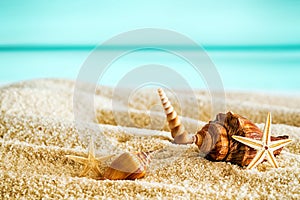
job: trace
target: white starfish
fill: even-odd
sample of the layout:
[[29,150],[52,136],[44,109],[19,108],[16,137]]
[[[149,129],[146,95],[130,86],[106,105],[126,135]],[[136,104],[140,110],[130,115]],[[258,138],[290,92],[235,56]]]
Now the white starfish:
[[111,155],[98,158],[95,157],[94,148],[94,142],[92,138],[91,140],[88,149],[88,155],[86,159],[86,157],[70,155],[66,155],[67,158],[72,159],[72,160],[81,164],[85,165],[82,171],[79,176],[85,176],[91,171],[95,173],[98,177],[101,174],[99,166],[103,162],[108,159],[115,155]]
[[270,138],[271,136],[271,113],[268,113],[267,121],[266,121],[263,134],[262,139],[261,141],[252,139],[250,138],[238,136],[232,136],[234,139],[244,144],[257,150],[257,152],[255,156],[252,161],[251,161],[247,167],[247,169],[251,169],[255,167],[260,163],[267,157],[267,159],[271,164],[273,167],[277,168],[278,166],[275,157],[273,153],[274,151],[283,147],[292,141],[291,139],[287,139],[279,140],[271,142]]

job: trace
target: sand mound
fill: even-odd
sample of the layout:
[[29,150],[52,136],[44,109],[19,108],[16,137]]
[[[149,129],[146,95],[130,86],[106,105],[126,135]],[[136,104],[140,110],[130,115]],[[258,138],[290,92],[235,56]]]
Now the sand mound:
[[[267,162],[260,164],[255,170],[245,170],[236,165],[223,162],[211,162],[201,157],[197,148],[193,145],[182,146],[172,144],[162,109],[155,89],[146,89],[133,94],[130,100],[122,98],[122,94],[114,95],[112,89],[107,87],[98,87],[95,93],[95,109],[96,116],[81,116],[82,121],[74,120],[73,101],[74,82],[65,80],[44,79],[13,84],[0,88],[0,116],[1,170],[0,177],[1,199],[18,199],[24,197],[29,199],[46,198],[110,198],[114,199],[135,198],[167,198],[186,199],[190,198],[229,199],[260,199],[275,198],[300,199],[300,193],[300,98],[250,93],[226,93],[226,108],[247,117],[262,127],[269,110],[273,114],[272,135],[289,135],[293,142],[285,148],[277,159],[280,168],[274,169]],[[114,154],[118,155],[123,152],[162,150],[153,157],[145,178],[133,181],[124,180],[120,181],[102,180],[95,180],[92,173],[87,177],[78,177],[82,165],[65,158],[69,154],[83,156],[87,155],[87,147],[91,135],[95,141],[96,156]],[[176,102],[176,97],[168,94],[174,103],[176,109],[180,110],[180,104],[183,116],[183,121],[187,129],[192,132],[203,125],[212,118],[211,111],[210,97],[208,93],[201,91],[195,92],[199,107],[195,108],[189,94],[178,90],[176,94],[182,97],[180,103]],[[103,173],[112,158],[100,167]]]

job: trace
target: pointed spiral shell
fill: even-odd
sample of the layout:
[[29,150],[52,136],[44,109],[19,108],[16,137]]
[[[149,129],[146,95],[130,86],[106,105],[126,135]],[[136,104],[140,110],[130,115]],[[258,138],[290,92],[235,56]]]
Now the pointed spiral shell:
[[141,178],[145,176],[147,168],[151,160],[150,152],[143,152],[129,153],[125,152],[115,159],[104,173],[103,177],[104,179],[117,180],[133,180]]
[[158,93],[160,97],[161,102],[165,112],[169,127],[171,131],[171,134],[174,139],[174,143],[179,144],[189,144],[194,142],[194,138],[188,135],[188,133],[185,129],[180,119],[166,95],[164,91],[160,88],[158,89]]
[[174,138],[179,135],[183,133],[185,131],[184,127],[181,123],[176,111],[174,109],[164,91],[160,88],[158,89],[158,93],[160,97],[163,108],[164,108],[167,119],[172,136]]

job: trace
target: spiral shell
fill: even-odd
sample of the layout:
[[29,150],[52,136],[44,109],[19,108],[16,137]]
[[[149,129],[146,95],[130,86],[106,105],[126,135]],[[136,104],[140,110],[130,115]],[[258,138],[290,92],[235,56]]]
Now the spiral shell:
[[[162,89],[159,89],[158,92],[168,120],[174,142],[178,144],[182,144],[195,143],[201,151],[199,152],[206,154],[206,158],[212,161],[225,161],[240,165],[241,166],[247,166],[255,156],[256,150],[245,145],[233,139],[231,135],[237,135],[259,140],[262,138],[262,132],[256,125],[246,118],[232,112],[225,113],[219,113],[214,121],[211,121],[207,124],[192,137],[185,131],[183,126],[178,118],[177,114]],[[288,136],[271,137],[271,141],[279,140],[288,138]],[[274,151],[274,155],[277,155],[281,152],[282,148]],[[184,130],[182,131],[176,131],[178,130]]]
[[129,153],[125,152],[115,159],[104,173],[103,178],[103,179],[118,180],[133,180],[137,179],[142,178],[145,176],[147,168],[151,160],[150,155],[151,152],[143,152]]
[[[225,113],[227,114],[220,113],[217,115],[215,120],[211,121],[207,124],[200,130],[196,133],[195,138],[195,144],[199,147],[200,151],[206,154],[206,158],[213,161],[225,161],[242,166],[246,166],[249,164],[256,154],[256,150],[245,145],[233,139],[231,136],[234,135],[242,136],[258,140],[261,140],[262,136],[261,130],[253,123],[249,120],[239,115],[232,112]],[[271,141],[283,139],[287,139],[289,136],[283,136],[275,137],[271,136]],[[281,152],[282,148],[274,152],[274,155],[277,155]]]
[[192,143],[194,142],[193,138],[189,137],[187,132],[182,124],[180,119],[177,114],[166,95],[164,91],[160,88],[158,89],[158,93],[160,97],[163,108],[164,108],[167,119],[172,136],[174,139],[174,143],[179,144],[185,144]]

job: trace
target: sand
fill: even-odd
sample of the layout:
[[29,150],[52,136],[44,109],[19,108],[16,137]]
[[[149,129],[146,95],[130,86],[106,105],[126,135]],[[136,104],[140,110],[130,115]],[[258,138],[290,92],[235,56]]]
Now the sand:
[[[273,116],[272,135],[289,135],[293,142],[287,146],[277,158],[280,167],[275,169],[267,162],[258,165],[257,169],[247,170],[234,164],[223,162],[211,162],[202,157],[196,145],[173,145],[159,99],[155,89],[144,89],[132,95],[129,102],[119,94],[113,97],[113,89],[108,87],[98,87],[95,93],[95,110],[96,116],[81,116],[82,121],[75,120],[73,110],[73,100],[74,82],[68,80],[42,79],[11,84],[0,88],[0,119],[1,167],[0,179],[1,199],[60,199],[64,198],[127,199],[133,198],[142,199],[154,198],[165,199],[300,199],[300,97],[270,95],[259,93],[226,92],[226,109],[240,114],[252,120],[262,128],[268,112],[271,111]],[[81,156],[86,156],[90,137],[94,137],[96,156],[103,156],[113,154],[119,155],[124,152],[161,150],[155,154],[144,178],[135,181],[123,180],[118,181],[106,180],[96,180],[92,172],[86,177],[78,177],[83,166],[65,157],[70,154]],[[209,93],[202,91],[195,91],[199,106],[195,107],[191,102],[191,94],[181,91],[174,92],[182,98],[182,119],[188,130],[192,133],[198,128],[202,127],[208,120],[212,119]],[[100,165],[102,174],[114,158]],[[175,97],[168,93],[176,108],[180,110]],[[195,116],[195,110],[201,114]],[[112,107],[112,98],[114,103]]]

